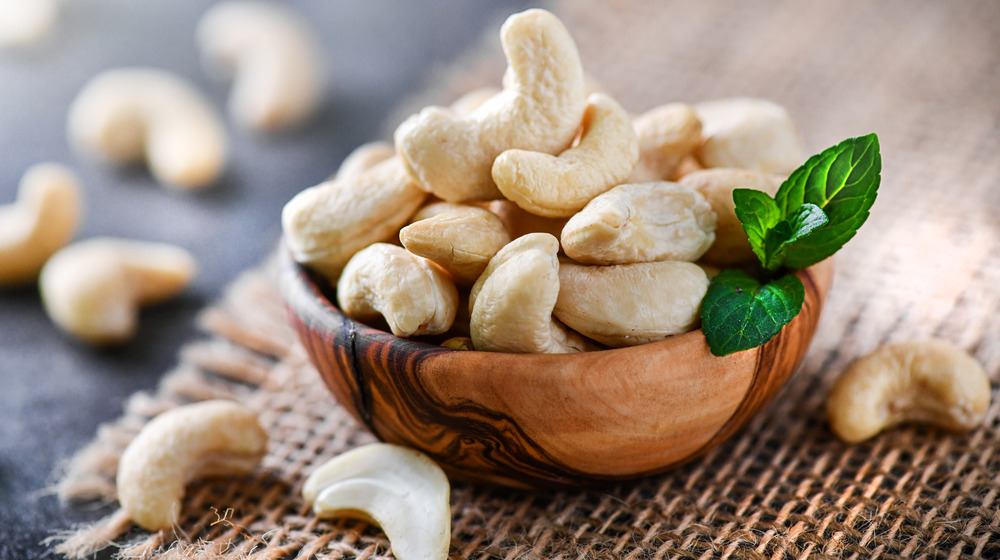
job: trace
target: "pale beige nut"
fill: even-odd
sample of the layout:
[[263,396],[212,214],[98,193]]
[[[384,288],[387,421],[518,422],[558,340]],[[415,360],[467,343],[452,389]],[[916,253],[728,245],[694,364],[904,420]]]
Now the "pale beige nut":
[[[450,208],[418,220],[400,230],[399,237],[404,247],[412,253],[427,258],[445,269],[461,285],[472,285],[486,268],[491,258],[505,245],[512,240],[500,218],[489,211],[473,206],[444,203],[438,203]],[[430,211],[425,208],[422,212],[427,215]]]
[[450,338],[441,343],[441,347],[459,350],[475,350],[474,344],[471,338],[462,336]]
[[564,326],[553,317],[552,312],[560,291],[558,251],[559,243],[555,237],[544,233],[532,233],[519,238],[500,250],[471,290],[470,301],[472,311],[470,334],[476,350],[521,353],[572,353],[596,349],[596,345]]
[[105,71],[91,78],[80,91],[70,106],[67,127],[69,143],[82,154],[113,164],[123,166],[146,162],[153,176],[162,184],[182,189],[204,188],[215,183],[224,171],[227,159],[228,139],[222,119],[202,93],[180,76],[155,68],[119,68]]
[[639,161],[628,180],[631,183],[671,180],[675,180],[685,159],[693,154],[702,141],[702,125],[693,107],[683,103],[672,103],[653,108],[634,119],[633,125],[639,140],[640,152]]
[[789,173],[802,164],[806,157],[800,136],[790,116],[782,106],[766,100],[751,98],[732,98],[699,103],[695,105],[695,110],[702,125],[703,143],[696,151],[697,158],[705,167],[714,168],[722,167],[747,169],[769,173]]
[[854,362],[836,381],[827,398],[827,417],[831,428],[838,437],[847,442],[859,442],[874,436],[883,430],[904,423],[924,423],[955,431],[967,431],[981,425],[991,398],[990,382],[982,366],[963,350],[944,340],[932,339],[913,341],[883,346]]
[[579,127],[586,102],[583,73],[576,46],[563,24],[552,13],[533,8],[509,17],[501,29],[501,39],[508,64],[504,90],[470,113],[462,116],[442,107],[428,107],[404,121],[395,131],[395,143],[412,176],[421,187],[447,202],[501,198],[491,175],[492,162],[506,149],[517,148],[557,154],[569,147]]
[[351,318],[363,322],[370,322],[381,316],[386,320],[393,334],[402,337],[443,333],[451,327],[457,310],[458,294],[455,285],[445,272],[428,260],[413,254],[402,248],[385,243],[375,243],[356,253],[346,265],[337,284],[337,296],[340,309]]
[[280,3],[255,0],[227,0],[213,5],[198,22],[197,41],[205,67],[215,75],[233,80],[227,107],[233,119],[244,128],[265,132],[271,132],[301,125],[315,115],[323,100],[325,67],[317,33],[308,22],[290,7]]
[[335,174],[327,180],[339,179],[346,180],[356,178],[372,167],[384,161],[389,159],[395,155],[395,147],[390,143],[382,141],[373,141],[361,145],[354,149],[342,162]]
[[554,311],[555,316],[569,327],[586,336],[612,347],[631,346],[653,342],[692,330],[698,327],[701,300],[707,292],[709,281],[704,270],[696,264],[678,261],[662,261],[658,262],[605,266],[585,266],[562,262],[559,272],[560,292]]
[[335,281],[344,266],[357,251],[373,243],[395,237],[400,229],[426,198],[426,193],[415,186],[397,157],[392,157],[355,176],[325,182],[300,192],[285,205],[281,216],[285,242],[295,260]]
[[49,34],[57,18],[59,11],[59,0],[0,0],[0,47],[24,47],[37,43]]
[[482,203],[471,203],[488,210],[498,215],[513,240],[529,233],[547,233],[557,238],[559,237],[569,218],[549,218],[536,215],[526,211],[513,202],[505,199],[500,199]]
[[502,91],[500,88],[486,86],[469,91],[459,97],[449,105],[449,109],[459,115],[465,115],[471,113]]
[[98,346],[122,343],[133,336],[137,328],[140,307],[164,301],[176,295],[186,287],[195,273],[195,260],[188,251],[172,245],[112,238],[94,238],[69,245],[55,253],[45,264],[40,274],[39,287],[45,310],[56,325],[69,334],[84,342]]
[[733,199],[733,191],[738,188],[754,189],[764,192],[773,197],[783,181],[781,177],[776,175],[748,170],[723,168],[695,171],[684,176],[679,182],[693,188],[702,194],[708,200],[716,217],[715,241],[701,259],[706,262],[724,267],[733,266],[755,262],[757,258],[752,250],[746,233],[735,212],[735,205]]
[[386,443],[373,443],[350,450],[324,463],[310,474],[303,486],[302,495],[319,517],[339,517],[358,518],[376,523],[388,537],[393,555],[400,560],[447,560],[451,539],[450,484],[442,469],[427,456],[413,449]]
[[145,425],[123,452],[119,463],[116,483],[118,498],[123,509],[136,524],[150,531],[169,529],[179,521],[186,484],[196,479],[218,476],[244,475],[253,472],[266,452],[268,437],[254,414],[234,402],[223,400],[212,400],[177,407],[162,413]]
[[14,286],[34,282],[47,259],[70,241],[76,233],[83,211],[81,190],[77,176],[70,168],[54,163],[43,163],[31,167],[23,175],[20,183],[16,202],[0,207],[0,286]]
[[596,196],[623,182],[630,174],[639,158],[639,143],[627,112],[611,97],[599,93],[590,95],[584,115],[578,144],[556,156],[535,151],[515,149],[505,151],[496,158],[492,168],[493,178],[502,195],[530,213],[547,217],[569,217],[579,211]]
[[656,182],[620,185],[593,199],[584,209],[569,220],[561,234],[562,247],[568,256],[579,262],[589,264],[622,264],[668,260],[695,261],[705,253],[714,241],[716,218],[710,205],[700,193],[687,186],[670,182]]

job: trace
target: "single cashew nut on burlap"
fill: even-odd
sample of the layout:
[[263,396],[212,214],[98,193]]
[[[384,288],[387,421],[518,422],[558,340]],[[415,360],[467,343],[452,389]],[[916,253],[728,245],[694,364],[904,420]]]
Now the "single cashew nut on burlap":
[[57,0],[0,0],[0,47],[7,46],[13,46],[22,47],[36,43],[46,36],[53,26],[58,14],[59,8]]
[[405,120],[395,131],[396,146],[414,180],[424,189],[449,202],[496,199],[501,196],[490,174],[494,160],[505,150],[515,148],[558,154],[569,147],[579,127],[586,102],[583,73],[576,46],[563,24],[551,12],[532,9],[509,17],[501,29],[501,38],[508,65],[504,90],[467,115],[457,115],[452,109],[429,107]]
[[192,279],[196,266],[194,259],[188,251],[172,245],[110,238],[94,238],[72,244],[62,249],[50,258],[41,271],[39,285],[41,296],[48,315],[62,330],[85,342],[95,345],[109,345],[123,342],[131,338],[137,330],[139,307],[165,300],[179,293]]
[[702,127],[703,143],[696,151],[697,158],[705,167],[712,168],[722,167],[750,169],[767,173],[789,173],[803,163],[806,157],[800,136],[792,120],[785,109],[779,105],[767,100],[750,98],[731,98],[699,103],[694,106]]
[[424,454],[409,448],[386,443],[373,443],[350,450],[322,464],[305,481],[302,492],[305,501],[312,504],[315,513],[321,517],[350,517],[373,522],[382,528],[389,540],[393,555],[400,560],[445,560],[448,556],[451,539],[450,484],[442,469]]
[[229,0],[213,5],[202,17],[197,26],[197,40],[206,68],[222,77],[232,77],[233,81],[229,99],[229,111],[235,121],[246,128],[267,132],[298,126],[315,114],[322,101],[324,67],[318,38],[308,22],[289,7],[280,3],[251,0]]
[[151,68],[121,68],[102,72],[88,81],[71,104],[67,125],[70,144],[86,155],[118,165],[129,165],[145,161],[154,177],[163,184],[182,189],[196,189],[214,184],[224,170],[227,156],[227,138],[223,122],[208,100],[183,78],[165,71]]
[[706,198],[692,188],[672,182],[657,182],[620,185],[595,198],[582,210],[568,221],[561,234],[562,246],[567,255],[578,262],[589,264],[624,264],[665,260],[695,261],[708,250],[715,238],[716,218]]
[[52,163],[42,163],[29,168],[21,178],[16,203],[0,207],[0,286],[11,286],[34,282],[46,261],[57,251],[72,239],[80,222],[82,211],[81,189],[76,174],[67,167]]
[[708,290],[709,280],[704,270],[696,264],[679,261],[661,261],[657,262],[604,266],[583,266],[570,263],[562,263],[559,271],[560,293],[554,309],[555,316],[568,326],[588,337],[612,347],[632,346],[656,341],[698,328],[701,301]]
[[300,192],[284,206],[281,217],[285,241],[295,260],[335,281],[346,264],[355,253],[368,245],[394,237],[412,214],[420,207],[427,194],[415,186],[397,157],[392,157],[357,175],[325,182]]
[[[512,240],[500,218],[491,212],[474,206],[446,203],[437,203],[448,206],[446,210],[416,221],[400,230],[400,240],[405,248],[414,254],[431,260],[447,271],[459,284],[472,286],[486,268],[491,258],[504,246]],[[426,208],[417,214],[431,212]]]
[[446,273],[427,259],[415,255],[400,247],[384,243],[375,243],[355,254],[346,265],[337,284],[337,296],[340,309],[351,318],[363,322],[369,322],[381,315],[387,322],[393,334],[402,337],[443,333],[451,327],[457,311],[458,295],[455,285]]
[[545,217],[569,217],[579,211],[593,198],[626,180],[639,158],[639,143],[628,114],[615,100],[605,94],[591,94],[583,117],[581,136],[578,144],[556,156],[540,152],[517,149],[507,150],[498,156],[492,167],[492,176],[501,193],[527,211]]
[[759,190],[773,197],[782,183],[782,178],[776,175],[749,170],[720,168],[696,171],[684,176],[679,182],[696,190],[706,198],[716,216],[715,241],[702,257],[703,261],[720,266],[725,267],[755,262],[757,258],[753,252],[742,224],[736,215],[732,192],[738,188],[745,188]]
[[120,459],[116,481],[118,498],[123,509],[136,524],[150,531],[167,529],[176,524],[179,518],[186,484],[198,478],[228,475],[243,475],[253,472],[266,452],[268,437],[254,414],[234,402],[222,400],[213,400],[176,407],[152,419],[127,446]]
[[633,125],[639,140],[640,152],[639,161],[628,180],[631,183],[671,180],[675,180],[686,157],[692,154],[702,141],[702,125],[693,107],[683,103],[672,103],[657,107],[646,112],[634,119]]
[[572,353],[596,349],[596,345],[564,326],[553,317],[552,312],[560,291],[558,251],[559,245],[556,237],[543,233],[532,233],[514,240],[497,253],[470,292],[470,306],[472,310],[470,333],[476,350],[521,353]]
[[981,425],[991,398],[990,382],[982,366],[961,349],[945,341],[933,339],[886,345],[857,360],[839,377],[827,398],[827,413],[829,424],[838,437],[847,442],[859,442],[874,436],[884,429],[908,422],[929,424],[955,431],[966,431]]
[[395,147],[390,143],[382,141],[373,141],[361,145],[354,149],[342,162],[335,174],[327,180],[339,179],[347,180],[356,178],[369,169],[382,162],[389,159],[395,155]]

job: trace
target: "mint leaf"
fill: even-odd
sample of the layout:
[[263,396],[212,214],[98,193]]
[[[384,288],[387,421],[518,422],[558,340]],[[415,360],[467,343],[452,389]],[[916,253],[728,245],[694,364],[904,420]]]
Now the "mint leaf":
[[776,202],[768,194],[758,190],[741,188],[733,190],[733,198],[735,206],[735,212],[749,238],[751,247],[761,262],[766,263],[768,259],[766,248],[766,239],[768,231],[775,227],[782,218],[782,214]]
[[784,264],[787,258],[787,252],[796,248],[799,241],[817,229],[828,223],[828,219],[824,211],[814,204],[805,203],[790,216],[777,223],[765,236],[764,251],[768,258],[761,263],[769,270],[775,270]]
[[800,312],[804,299],[804,287],[797,276],[789,274],[768,283],[763,284],[743,271],[732,269],[721,272],[712,279],[707,293],[703,300],[701,314],[704,334],[713,355],[722,356],[762,345],[772,338]]

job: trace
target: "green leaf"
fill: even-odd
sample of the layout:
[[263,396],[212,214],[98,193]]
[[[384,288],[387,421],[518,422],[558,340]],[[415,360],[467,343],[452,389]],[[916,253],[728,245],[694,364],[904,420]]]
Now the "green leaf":
[[763,284],[743,271],[733,269],[723,271],[714,277],[703,300],[701,314],[704,332],[711,352],[717,357],[760,346],[772,338],[800,312],[804,299],[804,287],[797,276],[789,274],[768,283]]
[[740,188],[733,191],[733,198],[735,206],[735,212],[749,238],[751,247],[761,262],[764,263],[769,259],[765,249],[767,233],[781,221],[782,215],[774,199],[762,191],[751,189]]
[[773,271],[782,266],[786,260],[788,251],[793,250],[798,246],[798,242],[817,229],[828,223],[828,219],[824,211],[814,204],[806,203],[790,216],[782,220],[766,233],[764,247],[767,259],[762,262],[766,269]]

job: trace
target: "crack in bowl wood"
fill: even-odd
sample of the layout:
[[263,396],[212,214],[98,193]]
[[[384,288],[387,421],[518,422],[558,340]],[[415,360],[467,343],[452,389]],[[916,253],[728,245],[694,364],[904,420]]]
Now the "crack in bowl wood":
[[834,271],[830,259],[797,273],[805,287],[805,303],[800,314],[773,339],[761,347],[719,358],[711,354],[700,329],[647,345],[578,354],[510,354],[455,350],[397,337],[349,319],[337,309],[314,278],[282,251],[280,285],[292,322],[312,362],[337,400],[381,440],[413,447],[431,456],[454,478],[519,487],[565,487],[600,484],[662,472],[696,458],[732,435],[777,394],[801,363],[814,333]]

